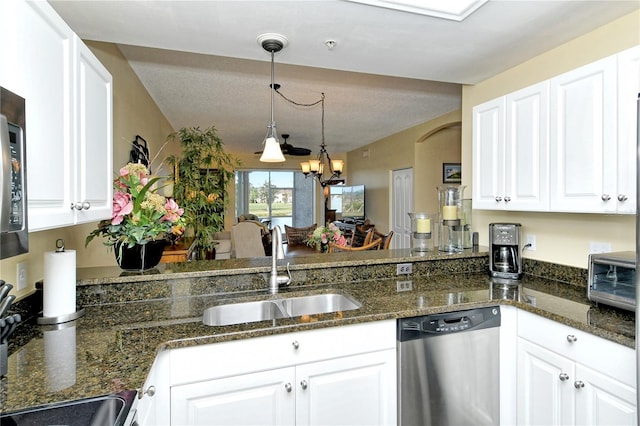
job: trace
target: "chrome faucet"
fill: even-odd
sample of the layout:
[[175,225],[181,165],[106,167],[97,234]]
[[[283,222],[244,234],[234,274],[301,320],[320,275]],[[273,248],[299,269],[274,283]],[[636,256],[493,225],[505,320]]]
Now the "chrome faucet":
[[277,260],[285,258],[281,231],[279,226],[275,225],[272,229],[272,267],[269,281],[270,285],[270,292],[274,294],[278,293],[279,287],[282,283],[286,285],[290,283],[291,277],[287,263],[287,276],[279,276],[277,270]]

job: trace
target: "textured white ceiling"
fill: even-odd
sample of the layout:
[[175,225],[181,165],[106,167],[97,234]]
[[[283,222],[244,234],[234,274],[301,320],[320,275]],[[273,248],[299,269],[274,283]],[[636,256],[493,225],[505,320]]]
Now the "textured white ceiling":
[[[259,149],[269,120],[270,56],[256,42],[257,35],[269,32],[284,34],[289,41],[289,45],[275,56],[275,76],[285,96],[301,103],[311,103],[326,95],[325,134],[329,151],[348,151],[456,109],[460,107],[460,84],[474,84],[639,8],[640,2],[634,0],[544,1],[489,1],[461,22],[442,19],[339,0],[307,1],[73,1],[49,0],[54,8],[83,39],[117,43],[148,91],[174,127],[215,125],[226,145],[234,151],[252,152]],[[293,107],[276,96],[276,119],[278,132],[291,134],[289,144],[313,149],[315,155],[320,141],[320,108]],[[324,43],[330,39],[337,42],[331,51]]]

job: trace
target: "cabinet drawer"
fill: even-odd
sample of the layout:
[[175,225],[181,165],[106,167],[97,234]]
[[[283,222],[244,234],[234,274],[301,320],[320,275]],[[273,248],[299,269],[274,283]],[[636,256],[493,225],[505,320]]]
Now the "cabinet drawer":
[[170,369],[171,385],[193,382],[236,375],[352,355],[387,349],[395,348],[395,321],[390,320],[315,330],[252,338],[235,341],[170,350]]
[[542,317],[525,311],[520,311],[518,315],[518,336],[530,341],[581,364],[590,367],[624,383],[635,387],[635,353],[633,349],[599,337],[589,333]]

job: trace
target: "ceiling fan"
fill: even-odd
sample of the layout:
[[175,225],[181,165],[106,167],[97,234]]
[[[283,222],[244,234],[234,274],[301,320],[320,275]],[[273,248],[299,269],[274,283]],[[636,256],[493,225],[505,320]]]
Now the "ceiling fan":
[[[307,156],[311,154],[311,150],[306,148],[295,147],[288,143],[287,140],[290,136],[289,134],[281,134],[284,141],[280,146],[283,154],[285,155],[298,156]],[[263,152],[259,151],[254,154],[260,154]]]

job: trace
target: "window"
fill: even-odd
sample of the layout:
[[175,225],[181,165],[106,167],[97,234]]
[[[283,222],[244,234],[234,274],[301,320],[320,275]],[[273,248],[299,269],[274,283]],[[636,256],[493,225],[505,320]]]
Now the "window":
[[285,224],[290,226],[301,227],[316,223],[315,216],[315,193],[314,180],[306,178],[301,172],[291,171],[247,170],[249,171],[236,171],[236,216],[248,213],[256,215],[262,220],[270,221],[272,226],[279,225],[282,230]]

